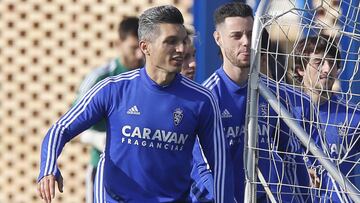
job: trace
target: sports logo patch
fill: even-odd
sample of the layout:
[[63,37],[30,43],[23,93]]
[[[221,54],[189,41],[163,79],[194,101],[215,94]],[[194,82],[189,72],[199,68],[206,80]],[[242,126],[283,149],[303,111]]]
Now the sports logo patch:
[[262,116],[267,116],[268,114],[268,105],[266,103],[262,103],[260,104],[259,105],[259,109],[261,117]]
[[183,116],[183,110],[179,109],[181,108],[176,108],[173,113],[173,118],[175,126],[178,126],[182,120]]
[[339,135],[342,137],[346,136],[348,127],[346,123],[339,123],[337,128],[338,132],[338,136]]

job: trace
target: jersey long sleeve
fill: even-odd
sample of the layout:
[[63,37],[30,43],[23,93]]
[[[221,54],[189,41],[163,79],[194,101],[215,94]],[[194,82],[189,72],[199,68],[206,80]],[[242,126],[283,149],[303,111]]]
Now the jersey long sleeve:
[[[57,159],[61,152],[65,144],[78,134],[80,133],[99,121],[106,116],[107,97],[109,96],[110,91],[106,85],[112,82],[114,79],[107,79],[91,89],[65,114],[49,129],[43,141],[41,149],[41,166],[38,180],[47,175],[52,174],[58,177],[59,175],[59,170],[57,166]],[[105,85],[105,89],[101,87]]]
[[193,167],[191,172],[191,176],[193,181],[191,188],[191,197],[193,202],[212,202],[213,200],[214,194],[213,190],[214,190],[213,184],[214,182],[213,177],[206,159],[204,156],[201,146],[198,140],[196,140],[195,143],[193,151]]
[[[107,63],[97,68],[87,75],[82,82],[78,90],[78,93],[76,101],[78,101],[95,85],[99,82],[108,77],[117,75],[124,72],[129,70],[124,66],[122,64],[119,58],[116,58],[111,60]],[[85,134],[81,135],[83,139],[90,139],[90,143],[92,146],[90,153],[91,157],[90,158],[90,162],[93,167],[97,166],[100,156],[103,151],[104,147],[103,143],[105,139],[106,127],[106,122],[103,118],[102,120],[92,126]],[[99,143],[97,139],[93,139],[97,135],[101,135],[96,138],[103,139]],[[100,137],[103,136],[103,138]]]
[[[92,88],[83,98],[50,129],[43,142],[40,178],[57,170],[56,160],[64,144],[76,135],[101,119],[105,117],[107,133],[104,160],[103,180],[106,192],[125,202],[165,202],[178,201],[185,202],[189,201],[190,182],[190,173],[192,166],[192,151],[197,137],[204,148],[203,152],[208,161],[209,167],[214,177],[214,190],[217,202],[226,202],[233,197],[232,191],[225,189],[225,185],[232,185],[232,178],[227,175],[226,150],[224,138],[221,128],[218,105],[210,92],[199,85],[177,74],[174,79],[169,85],[164,87],[160,86],[150,79],[145,68],[142,68],[105,79]],[[52,171],[47,168],[56,168]],[[48,153],[48,148],[53,150]]]

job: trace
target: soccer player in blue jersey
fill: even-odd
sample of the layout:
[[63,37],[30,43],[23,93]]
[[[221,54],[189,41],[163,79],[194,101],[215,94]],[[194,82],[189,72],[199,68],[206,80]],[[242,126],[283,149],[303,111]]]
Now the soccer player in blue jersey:
[[[136,17],[126,17],[119,23],[118,30],[118,39],[115,44],[118,53],[118,57],[113,59],[106,64],[96,69],[87,75],[81,84],[78,94],[78,101],[97,83],[107,77],[117,75],[121,73],[141,67],[143,64],[143,55],[138,45],[138,29],[139,19]],[[93,187],[96,170],[100,155],[103,151],[105,146],[106,130],[106,121],[103,120],[81,134],[81,142],[91,145],[90,156],[90,161],[87,172],[86,179],[86,203],[93,203]]]
[[184,58],[184,62],[180,73],[184,76],[192,80],[194,79],[196,70],[195,54],[194,37],[194,33],[192,29],[188,27],[186,28],[188,36],[187,41],[188,39],[188,45],[185,52]]
[[[180,74],[192,80],[194,79],[195,72],[196,70],[195,53],[195,49],[193,41],[194,40],[193,31],[187,27],[186,29],[187,33],[187,46],[185,50],[183,63]],[[106,193],[105,192],[101,182],[102,182],[103,171],[104,163],[104,156],[101,156],[98,166],[99,169],[96,174],[95,191],[95,198],[96,196],[94,203],[102,202],[101,201],[101,196]],[[211,176],[210,172],[208,176]],[[213,184],[213,182],[210,183]]]
[[[319,147],[323,149],[324,153],[328,155],[341,173],[348,177],[351,182],[354,183],[355,173],[358,169],[358,155],[360,144],[359,138],[360,132],[359,128],[360,120],[360,111],[358,106],[346,101],[346,95],[341,94],[336,92],[334,86],[341,64],[340,52],[336,43],[336,39],[325,35],[309,37],[300,41],[295,49],[295,70],[303,90],[311,99],[314,104],[318,121],[316,127],[320,131],[312,135]],[[313,186],[317,187],[314,200],[318,202],[352,202],[351,200],[341,187],[336,183],[328,172],[315,162],[312,169],[310,171],[313,176]]]
[[[224,130],[231,155],[234,170],[235,196],[236,202],[244,202],[245,179],[243,154],[244,146],[245,122],[248,83],[248,76],[250,69],[250,56],[251,40],[253,25],[252,7],[242,3],[228,3],[216,9],[214,16],[216,29],[213,35],[216,42],[221,50],[223,61],[222,66],[208,79],[202,84],[207,88],[212,91],[219,103]],[[259,149],[259,168],[266,181],[264,184],[269,184],[273,194],[278,201],[287,202],[299,202],[298,196],[285,184],[294,183],[293,179],[297,177],[288,177],[289,174],[285,167],[293,173],[292,168],[287,164],[293,160],[287,159],[274,152],[268,150],[276,150],[288,152],[296,152],[295,146],[300,148],[296,140],[289,139],[290,132],[286,126],[276,118],[276,114],[270,107],[264,98],[260,97],[259,102],[258,145]],[[207,188],[207,182],[211,181],[207,176],[203,164],[197,165],[201,174],[197,174],[195,169],[193,174],[198,183],[204,182],[205,187]],[[198,198],[208,199],[212,195],[205,193],[205,197],[200,195],[206,190],[201,183],[193,191]],[[267,197],[262,186],[258,186],[257,201],[262,202],[268,201]],[[198,161],[201,163],[201,156]]]
[[215,202],[231,202],[233,198],[231,168],[227,167],[228,159],[218,105],[211,93],[201,86],[179,74],[183,62],[187,36],[181,12],[173,6],[161,6],[147,9],[139,18],[139,45],[145,56],[146,62],[144,68],[132,71],[108,78],[98,83],[72,108],[52,126],[45,137],[42,145],[40,173],[38,180],[38,189],[40,197],[50,203],[55,194],[55,182],[61,182],[61,175],[56,161],[61,152],[64,145],[78,134],[102,119],[106,118],[107,133],[104,159],[103,176],[101,180],[105,188],[105,195],[101,202],[158,202],[188,202],[191,181],[190,174],[192,167],[192,151],[196,138],[200,142],[209,167],[214,177],[214,186]]

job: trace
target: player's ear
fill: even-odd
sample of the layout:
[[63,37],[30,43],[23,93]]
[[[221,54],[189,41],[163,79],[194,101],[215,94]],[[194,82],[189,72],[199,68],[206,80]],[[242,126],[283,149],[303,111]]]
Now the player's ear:
[[217,45],[221,47],[222,43],[221,42],[221,37],[219,31],[215,30],[213,34],[214,39]]
[[303,67],[300,66],[302,65],[295,65],[295,73],[302,77],[304,77],[305,73],[305,71]]
[[149,48],[150,49],[149,45],[146,41],[142,40],[139,42],[139,46],[142,52],[146,55],[150,55],[150,52]]

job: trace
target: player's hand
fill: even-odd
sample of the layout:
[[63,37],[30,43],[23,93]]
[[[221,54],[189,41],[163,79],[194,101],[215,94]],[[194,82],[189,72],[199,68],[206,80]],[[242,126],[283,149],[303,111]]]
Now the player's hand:
[[320,186],[320,181],[319,177],[318,177],[315,169],[308,169],[308,172],[310,176],[311,182],[312,183],[310,183],[312,187],[319,188]]
[[58,181],[56,181],[56,179],[54,175],[47,175],[49,176],[45,176],[38,182],[38,186],[37,188],[39,197],[43,199],[46,203],[51,203],[52,200],[55,196],[55,182],[59,182],[58,183],[58,188],[61,193],[63,192],[63,180],[61,176],[58,179]]

